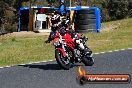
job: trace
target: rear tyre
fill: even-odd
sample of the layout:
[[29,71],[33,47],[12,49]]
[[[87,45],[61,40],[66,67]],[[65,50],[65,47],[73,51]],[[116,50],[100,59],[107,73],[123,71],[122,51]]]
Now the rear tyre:
[[60,67],[66,70],[69,70],[72,64],[71,63],[69,59],[68,61],[68,59],[63,57],[62,52],[59,50],[55,50],[55,56],[56,60]]
[[87,57],[83,57],[82,61],[85,65],[86,66],[92,66],[94,63],[94,59],[92,57],[86,56]]
[[85,45],[84,44],[85,48],[84,52],[86,55],[85,54],[83,58],[82,56],[82,61],[85,65],[86,66],[92,66],[94,64],[94,60],[92,56],[92,51]]

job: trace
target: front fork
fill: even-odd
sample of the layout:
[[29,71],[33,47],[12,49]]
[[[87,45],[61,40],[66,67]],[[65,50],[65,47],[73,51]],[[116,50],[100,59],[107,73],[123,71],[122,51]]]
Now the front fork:
[[63,48],[57,48],[55,49],[59,50],[62,54],[61,60],[66,64],[69,64],[70,62],[70,61],[69,57],[68,57],[66,52],[65,52]]
[[63,56],[64,57],[68,56],[67,55],[63,48],[55,48],[60,51],[61,51],[61,52]]

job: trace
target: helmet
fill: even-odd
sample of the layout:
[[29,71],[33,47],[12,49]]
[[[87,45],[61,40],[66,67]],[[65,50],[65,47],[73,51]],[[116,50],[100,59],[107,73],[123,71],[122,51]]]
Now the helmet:
[[60,15],[58,14],[54,14],[51,18],[51,19],[52,24],[58,24],[56,23],[60,22]]

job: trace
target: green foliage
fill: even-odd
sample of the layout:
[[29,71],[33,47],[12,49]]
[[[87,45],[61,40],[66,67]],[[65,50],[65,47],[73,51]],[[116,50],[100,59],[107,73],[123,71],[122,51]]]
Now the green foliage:
[[129,12],[128,8],[129,4],[128,0],[119,0],[121,1],[110,0],[108,4],[108,7],[107,7],[109,11],[110,14],[109,14],[112,18],[113,19],[120,19],[125,18],[128,14],[128,10]]
[[129,2],[128,11],[129,9],[128,13],[129,11],[128,16],[131,17],[132,17],[132,0],[128,0]]
[[110,16],[110,20],[114,20],[121,19],[125,18],[132,17],[132,1],[130,0],[108,0],[104,2],[103,5],[104,7],[105,5],[104,9],[105,7],[108,11],[108,15]]
[[9,31],[7,32],[14,31],[15,30],[16,32],[16,23],[17,19],[15,5],[15,0],[0,0],[0,13],[1,11],[0,16],[0,29],[5,30]]

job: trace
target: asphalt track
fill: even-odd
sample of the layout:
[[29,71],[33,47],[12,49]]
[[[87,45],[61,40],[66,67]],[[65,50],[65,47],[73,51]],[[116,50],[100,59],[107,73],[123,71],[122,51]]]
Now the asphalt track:
[[[79,67],[75,66],[69,70],[64,70],[60,69],[56,62],[52,61],[54,62],[48,62],[35,64],[23,65],[16,66],[8,68],[1,68],[0,71],[0,88],[132,88],[132,83],[128,84],[88,84],[81,86],[76,82],[76,77],[78,74],[78,68]],[[83,66],[88,74],[128,74],[132,75],[132,50],[127,50],[123,51],[120,51],[109,53],[94,55],[95,61],[95,62],[94,66],[89,66],[87,67]]]

